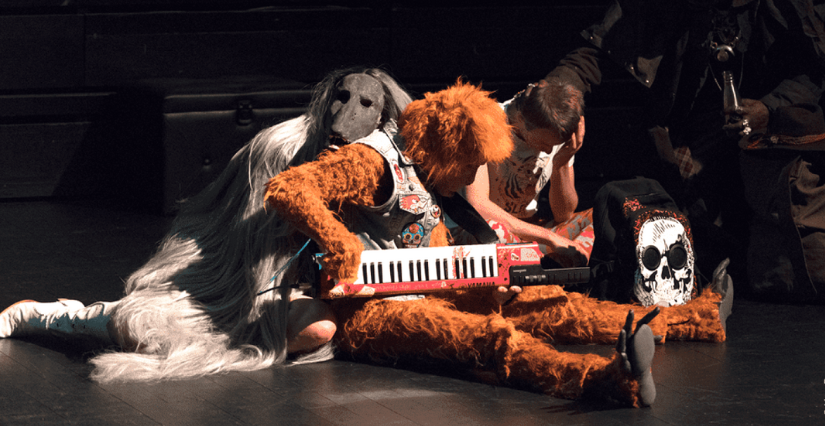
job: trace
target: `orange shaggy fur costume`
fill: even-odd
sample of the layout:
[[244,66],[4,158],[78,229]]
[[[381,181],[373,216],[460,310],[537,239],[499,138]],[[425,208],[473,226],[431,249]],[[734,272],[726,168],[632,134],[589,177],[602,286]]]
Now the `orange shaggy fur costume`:
[[[611,357],[557,352],[548,342],[569,343],[616,343],[629,309],[644,308],[598,301],[576,293],[567,293],[557,286],[527,288],[513,302],[501,308],[493,305],[489,292],[468,291],[432,296],[415,301],[375,300],[339,300],[334,305],[339,324],[335,340],[337,349],[355,358],[392,363],[403,360],[417,362],[440,361],[493,375],[498,383],[536,390],[567,399],[593,393],[632,405],[639,405],[638,384],[619,353]],[[315,161],[283,172],[267,183],[266,204],[317,242],[326,255],[321,259],[326,272],[336,279],[354,282],[364,244],[336,217],[336,206],[347,203],[363,206],[381,205],[392,193],[392,178],[385,159],[369,146],[356,143],[322,155]],[[407,146],[402,153],[420,165],[425,183],[432,190],[457,179],[468,165],[502,161],[511,151],[510,130],[501,108],[485,92],[459,81],[455,86],[411,103],[397,122]],[[713,324],[719,296],[709,292],[690,307],[667,308],[651,325],[655,334],[672,339],[694,338],[716,341],[724,340],[724,329],[703,326],[704,319]],[[431,233],[430,247],[448,245],[448,232],[442,221]]]
[[[476,291],[439,295],[456,305],[457,309],[485,313],[499,312],[513,323],[517,329],[558,344],[615,344],[629,309],[634,309],[638,319],[651,312],[655,307],[646,308],[637,304],[630,305],[598,300],[577,292],[566,292],[559,285],[525,287],[522,292],[509,303],[500,307],[486,294]],[[719,313],[722,294],[708,290],[684,305],[660,308],[660,313],[648,323],[660,344],[668,340],[684,340],[714,342],[724,342],[727,336]]]

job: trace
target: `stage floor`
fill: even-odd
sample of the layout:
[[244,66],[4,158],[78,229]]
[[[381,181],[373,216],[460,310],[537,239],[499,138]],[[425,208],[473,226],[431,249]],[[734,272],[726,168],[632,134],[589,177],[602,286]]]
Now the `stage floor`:
[[[48,341],[0,339],[0,425],[244,425],[249,424],[306,425],[600,425],[733,424],[737,425],[822,424],[825,419],[825,307],[770,304],[736,299],[728,325],[728,341],[721,344],[671,342],[657,347],[652,370],[659,394],[655,406],[643,409],[609,408],[582,401],[562,400],[528,392],[489,385],[431,371],[411,371],[336,360],[331,362],[209,377],[196,380],[151,384],[99,385],[87,379],[91,369],[82,350]],[[87,304],[99,300],[116,300],[122,296],[122,280],[147,259],[171,222],[168,218],[125,210],[102,203],[60,203],[44,201],[6,201],[0,203],[0,303],[4,307],[20,299],[54,300],[57,296],[77,299]],[[613,348],[602,346],[559,347],[561,350],[609,354]]]

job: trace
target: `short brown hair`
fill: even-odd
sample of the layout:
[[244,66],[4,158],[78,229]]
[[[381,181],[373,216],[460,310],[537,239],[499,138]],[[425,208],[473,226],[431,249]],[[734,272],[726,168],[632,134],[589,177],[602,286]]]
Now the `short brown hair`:
[[538,128],[544,128],[556,131],[562,140],[568,140],[577,131],[579,119],[583,115],[584,105],[583,93],[573,85],[557,77],[542,81],[515,98],[514,104],[524,118],[526,125]]

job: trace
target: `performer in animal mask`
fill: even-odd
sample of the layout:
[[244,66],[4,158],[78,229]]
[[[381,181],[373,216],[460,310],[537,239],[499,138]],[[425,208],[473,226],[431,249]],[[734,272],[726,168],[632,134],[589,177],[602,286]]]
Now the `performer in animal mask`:
[[371,67],[333,71],[316,86],[306,114],[263,130],[236,154],[218,179],[198,195],[185,202],[171,229],[149,261],[126,280],[125,298],[114,302],[99,302],[85,307],[79,301],[65,300],[49,303],[22,301],[0,313],[0,337],[22,337],[34,334],[51,334],[66,338],[94,338],[105,345],[118,345],[124,351],[101,354],[90,360],[96,367],[91,376],[97,381],[155,380],[194,377],[225,371],[254,370],[285,362],[288,352],[301,353],[304,361],[329,359],[332,355],[329,345],[306,345],[302,327],[289,327],[288,322],[301,322],[295,312],[316,312],[318,317],[329,315],[325,304],[317,301],[292,300],[289,285],[280,292],[256,293],[284,281],[299,282],[302,271],[312,270],[295,261],[281,274],[277,274],[306,240],[276,216],[266,214],[261,203],[266,181],[288,168],[311,160],[332,144],[342,145],[370,134],[377,128],[391,127],[411,98],[386,72]]
[[[266,194],[267,208],[317,242],[324,255],[321,261],[326,273],[342,282],[355,282],[363,249],[393,249],[405,247],[404,231],[422,230],[418,243],[420,247],[448,245],[448,232],[442,218],[439,197],[451,197],[461,188],[473,182],[477,169],[483,164],[499,162],[511,153],[510,128],[501,107],[479,88],[459,81],[452,87],[411,103],[398,119],[398,133],[385,128],[359,141],[321,155],[318,160],[283,172],[268,182]],[[657,311],[639,321],[634,333],[632,311],[618,334],[617,352],[613,357],[561,353],[545,342],[547,336],[539,337],[517,329],[515,324],[498,313],[482,314],[457,309],[450,301],[437,297],[403,301],[386,299],[360,300],[345,299],[335,305],[337,332],[334,339],[339,350],[358,359],[394,363],[398,362],[429,363],[436,361],[491,374],[500,383],[542,391],[558,397],[573,398],[592,393],[633,405],[649,405],[656,397],[650,369],[653,353],[653,335],[647,324]]]

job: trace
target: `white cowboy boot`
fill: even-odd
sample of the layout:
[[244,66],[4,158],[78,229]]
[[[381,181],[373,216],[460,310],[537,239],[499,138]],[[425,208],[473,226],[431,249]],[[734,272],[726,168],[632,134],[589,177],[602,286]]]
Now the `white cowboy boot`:
[[64,338],[79,337],[92,337],[107,345],[113,343],[107,327],[111,316],[110,302],[98,302],[86,307],[79,301],[62,299],[57,302],[47,303],[40,303],[29,300],[20,301],[5,309],[0,315],[0,338],[29,336],[49,334]]

